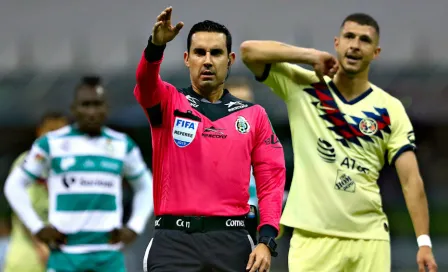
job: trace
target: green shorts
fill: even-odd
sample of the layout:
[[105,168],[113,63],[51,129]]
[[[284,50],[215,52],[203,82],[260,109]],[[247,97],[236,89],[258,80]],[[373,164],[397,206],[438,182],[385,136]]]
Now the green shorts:
[[95,272],[126,272],[124,257],[121,251],[104,251],[81,254],[71,254],[58,251],[52,251],[49,258],[47,266],[47,272],[84,272],[88,271]]

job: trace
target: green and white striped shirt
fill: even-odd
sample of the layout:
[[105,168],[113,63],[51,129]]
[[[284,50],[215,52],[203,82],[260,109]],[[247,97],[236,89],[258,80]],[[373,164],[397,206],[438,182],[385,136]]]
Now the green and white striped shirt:
[[[95,137],[90,137],[78,131],[75,126],[67,126],[56,131],[49,133],[35,141],[22,167],[23,171],[34,180],[47,176],[49,195],[49,223],[67,236],[67,244],[60,248],[66,253],[82,253],[106,250],[118,250],[121,246],[120,244],[112,245],[108,243],[110,230],[121,227],[122,209],[122,179],[125,178],[131,183],[147,172],[147,167],[143,160],[139,149],[131,138],[126,135],[107,128],[103,128],[101,136]],[[139,224],[137,232],[142,231],[146,222],[133,222],[134,226]],[[152,199],[152,195],[147,197]]]

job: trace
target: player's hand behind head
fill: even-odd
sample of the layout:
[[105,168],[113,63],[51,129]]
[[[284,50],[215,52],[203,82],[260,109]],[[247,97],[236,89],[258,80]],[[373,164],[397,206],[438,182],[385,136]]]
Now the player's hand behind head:
[[51,248],[59,247],[62,244],[66,244],[66,235],[65,235],[60,232],[55,228],[52,226],[46,226],[40,230],[35,236],[41,241],[46,244]]
[[327,52],[321,51],[316,50],[313,63],[313,67],[319,79],[324,82],[324,76],[328,76],[332,79],[337,72],[339,68],[339,65],[337,60],[334,56]]
[[437,272],[438,268],[431,248],[427,246],[424,246],[420,247],[418,252],[417,255],[417,263],[419,268],[418,272],[427,272],[425,271],[432,272]]
[[168,7],[158,16],[157,21],[153,28],[152,37],[152,43],[156,45],[160,46],[164,45],[174,39],[179,32],[182,28],[184,24],[181,22],[177,23],[174,27],[171,23],[172,7]]

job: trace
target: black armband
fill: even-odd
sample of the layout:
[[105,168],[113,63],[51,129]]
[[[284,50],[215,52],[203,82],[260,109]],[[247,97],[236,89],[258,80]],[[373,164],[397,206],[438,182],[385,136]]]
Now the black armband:
[[270,237],[272,238],[276,238],[278,233],[278,231],[273,226],[269,225],[264,225],[262,226],[261,227],[259,233],[260,236]]
[[161,60],[163,56],[164,51],[166,47],[166,45],[158,46],[153,44],[152,41],[152,36],[150,36],[148,40],[148,42],[147,47],[146,47],[144,52],[145,58],[148,62],[153,62]]

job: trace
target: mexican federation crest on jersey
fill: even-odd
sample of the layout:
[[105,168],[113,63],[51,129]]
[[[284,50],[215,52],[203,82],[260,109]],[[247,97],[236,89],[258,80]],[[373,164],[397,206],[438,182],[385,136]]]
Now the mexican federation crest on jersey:
[[185,147],[189,145],[194,139],[195,138],[199,123],[195,121],[189,119],[178,117],[177,116],[174,122],[173,133],[173,137],[175,144],[179,147]]
[[239,115],[235,123],[235,127],[238,132],[242,134],[244,134],[248,133],[250,129],[250,125],[247,120],[243,117]]

